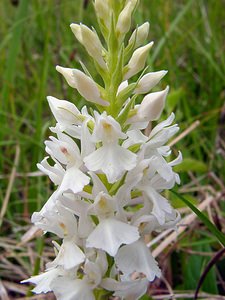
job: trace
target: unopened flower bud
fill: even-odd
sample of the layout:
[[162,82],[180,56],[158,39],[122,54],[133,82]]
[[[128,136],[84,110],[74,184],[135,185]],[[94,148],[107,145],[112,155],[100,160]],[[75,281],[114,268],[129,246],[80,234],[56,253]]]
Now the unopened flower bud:
[[76,88],[76,84],[73,74],[73,69],[69,68],[65,68],[60,66],[56,66],[56,70],[63,75],[70,87],[71,86],[72,88]]
[[76,69],[72,69],[60,67],[61,66],[56,66],[56,70],[62,74],[70,86],[77,89],[80,94],[87,100],[103,106],[107,106],[110,104],[109,103],[101,98],[100,92],[97,85],[94,80],[82,72]]
[[80,125],[85,119],[85,118],[80,112],[74,104],[68,101],[64,100],[60,100],[54,97],[48,95],[47,99],[49,103],[50,108],[56,120],[59,124],[61,128],[66,128],[67,125],[75,124]]
[[83,45],[90,56],[95,60],[96,60],[99,65],[104,69],[106,68],[106,65],[103,59],[102,54],[102,45],[96,32],[93,31],[86,26],[82,24],[78,25],[79,24],[71,24],[70,26],[72,31],[79,42]]
[[158,84],[158,83],[167,73],[167,71],[166,71],[162,70],[164,71],[152,72],[148,73],[143,76],[140,80],[135,90],[134,89],[134,94],[144,94],[149,92],[154,86]]
[[118,18],[118,19],[116,27],[116,32],[122,35],[127,33],[129,31],[131,24],[131,19],[132,13],[137,3],[137,0],[132,0],[128,1],[124,8],[121,12]]
[[110,9],[109,5],[108,0],[95,0],[94,5],[96,13],[100,21],[101,22],[108,28],[109,28],[110,22],[109,13]]
[[103,106],[107,106],[110,104],[109,103],[101,98],[100,92],[97,85],[94,80],[82,72],[76,69],[73,69],[73,73],[74,79],[76,83],[76,87],[79,93],[87,100]]
[[135,43],[134,47],[136,48],[142,45],[147,38],[148,37],[149,29],[150,25],[149,22],[145,22],[144,24],[139,27],[135,30],[134,31],[131,36],[128,44],[132,44]]
[[128,79],[143,69],[145,65],[149,50],[153,46],[153,42],[151,42],[146,45],[135,50],[127,66],[126,65],[127,71],[124,76],[124,80]]
[[159,92],[151,93],[145,96],[140,106],[139,106],[137,114],[139,119],[145,121],[151,121],[159,119],[160,116],[164,107],[167,94],[168,94],[169,89],[168,85],[165,90]]

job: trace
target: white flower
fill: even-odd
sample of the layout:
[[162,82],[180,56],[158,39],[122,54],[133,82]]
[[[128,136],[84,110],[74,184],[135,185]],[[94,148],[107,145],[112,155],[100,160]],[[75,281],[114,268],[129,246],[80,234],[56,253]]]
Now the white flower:
[[[104,47],[96,31],[82,24],[71,24],[71,29],[78,40],[84,47],[93,60],[101,81],[101,85],[94,81],[83,63],[83,71],[57,66],[56,70],[63,75],[69,86],[77,90],[84,99],[95,104],[95,108],[83,106],[81,111],[72,103],[51,96],[47,97],[50,108],[56,120],[56,126],[49,128],[53,134],[45,143],[48,155],[37,166],[57,187],[42,209],[32,215],[32,222],[45,232],[57,234],[57,241],[53,241],[56,259],[48,263],[46,272],[24,281],[36,284],[34,293],[46,293],[52,290],[58,300],[93,300],[101,289],[112,291],[114,296],[126,300],[137,300],[147,292],[149,282],[160,276],[160,269],[145,243],[145,237],[154,231],[158,232],[170,228],[176,229],[176,225],[180,218],[179,213],[173,209],[163,193],[181,182],[179,176],[172,168],[183,160],[180,152],[175,160],[169,161],[171,150],[165,143],[179,130],[177,124],[172,125],[174,114],[150,130],[149,136],[144,134],[149,122],[159,119],[163,110],[169,88],[162,91],[149,93],[167,72],[165,71],[152,72],[140,76],[137,82],[127,82],[130,78],[140,72],[145,66],[148,53],[154,42],[143,45],[148,35],[149,23],[147,22],[135,29],[129,39],[125,38],[131,26],[131,17],[139,0],[94,0],[94,6],[97,16],[100,30],[106,46]],[[143,100],[137,102],[139,95],[143,95]]]
[[53,280],[60,276],[64,273],[62,269],[60,268],[52,268],[43,273],[32,277],[26,280],[23,280],[22,283],[26,283],[29,282],[34,284],[37,286],[31,291],[37,294],[44,293],[46,293],[52,290],[51,288],[51,284]]
[[104,289],[111,291],[114,291],[114,296],[121,297],[122,299],[129,300],[137,300],[146,293],[148,287],[149,281],[145,278],[127,281],[124,281],[120,282],[115,280],[111,278],[107,278],[102,280],[101,285]]
[[102,147],[98,148],[97,150],[86,157],[84,159],[85,164],[88,169],[92,171],[96,171],[100,170],[105,173],[109,182],[111,183],[115,182],[118,178],[122,176],[125,171],[130,170],[135,167],[136,161],[136,155],[130,151],[124,148],[118,144],[119,139],[125,139],[126,135],[122,132],[120,126],[111,116],[107,116],[105,113],[101,115],[97,115],[96,123],[92,137],[93,142],[102,142]]
[[160,116],[164,107],[167,94],[168,94],[169,88],[168,86],[165,90],[159,92],[151,93],[145,96],[141,103],[140,107],[138,109],[137,115],[140,120],[150,121],[157,120]]
[[88,211],[90,215],[95,215],[100,219],[108,218],[113,216],[115,211],[116,211],[116,201],[109,195],[102,191],[100,192],[99,192],[95,199],[93,204],[90,206]]
[[66,167],[62,180],[58,189],[58,194],[62,194],[65,191],[71,191],[75,193],[82,191],[83,187],[89,183],[90,179],[87,175],[83,173],[80,169],[83,163],[79,149],[75,142],[68,136],[58,131],[59,140],[54,137],[50,137],[51,140],[45,142],[46,146],[46,152],[48,153],[56,160]]
[[124,80],[128,79],[143,69],[145,65],[149,50],[153,46],[153,42],[150,42],[150,43],[135,50],[127,66],[127,70],[124,75]]
[[64,100],[60,100],[54,97],[48,96],[47,99],[49,103],[50,108],[57,122],[57,125],[60,130],[60,131],[64,131],[69,134],[73,136],[73,137],[80,138],[80,127],[86,119],[88,121],[88,117],[81,114],[80,112],[74,104],[68,101]]
[[118,20],[116,26],[116,32],[122,35],[127,33],[129,31],[131,24],[131,16],[134,9],[137,3],[137,0],[128,0],[126,4],[122,11],[121,12],[118,18]]
[[144,125],[144,127],[139,127],[140,129],[145,128],[149,121],[158,120],[161,115],[163,109],[165,105],[166,96],[167,96],[169,90],[168,86],[165,90],[158,92],[151,93],[145,96],[142,101],[140,105],[136,105],[134,109],[135,110],[135,114],[130,118],[127,121],[128,124],[139,123]]
[[109,103],[101,98],[100,92],[98,87],[94,80],[79,70],[77,69],[70,69],[57,66],[56,69],[59,72],[63,75],[70,86],[77,89],[80,94],[87,100],[103,106],[107,106],[110,104]]
[[106,251],[110,256],[115,256],[119,248],[123,244],[128,244],[132,243],[138,239],[139,235],[137,227],[135,227],[120,221],[113,218],[107,218],[100,221],[100,222],[94,230],[90,235],[87,240],[86,247],[92,247]]
[[149,92],[153,87],[157,85],[162,78],[167,74],[167,71],[166,71],[162,70],[164,71],[152,72],[148,73],[143,76],[138,83],[138,84],[134,91],[135,94],[145,94]]
[[56,68],[57,71],[63,75],[70,87],[71,86],[73,88],[77,88],[77,86],[75,78],[73,73],[73,69],[69,68],[65,68],[57,65]]
[[[76,197],[75,195],[71,194],[66,194],[66,198],[65,196],[61,199],[61,203],[77,216],[79,218],[78,223],[78,228],[77,233],[78,231],[78,236],[83,239],[87,238],[90,234],[93,231],[94,227],[92,220],[88,214],[88,210],[90,206],[90,204],[82,199],[81,197]],[[87,194],[86,197],[88,197]]]
[[49,177],[54,184],[59,185],[62,181],[63,176],[64,174],[64,170],[62,166],[58,163],[54,164],[54,166],[50,166],[47,160],[48,160],[49,157],[45,157],[41,162],[37,164],[37,167],[44,173],[49,176]]
[[85,260],[85,256],[83,252],[77,245],[75,239],[70,237],[65,237],[62,244],[59,249],[59,251],[55,260],[48,264],[48,266],[53,267],[61,266],[62,267],[66,270],[73,268],[81,264]]
[[110,24],[110,17],[109,19],[110,9],[108,0],[95,0],[94,3],[95,10],[98,17],[101,23],[103,23],[106,28],[109,28]]
[[128,80],[123,80],[125,81],[122,81],[118,88],[117,95],[122,91],[128,86]]
[[164,230],[168,229],[172,229],[177,230],[176,226],[177,224],[180,220],[180,215],[178,211],[173,209],[171,213],[166,213],[165,216],[165,222],[164,224],[160,224],[157,219],[151,212],[152,208],[151,204],[148,199],[147,201],[145,198],[143,207],[136,213],[132,216],[131,221],[132,225],[137,226],[139,229],[140,234],[143,238],[146,234],[149,234],[153,232],[153,231],[157,232],[161,232]]
[[144,198],[152,202],[152,206],[153,204],[151,212],[157,219],[157,220],[161,226],[162,225],[165,223],[166,219],[166,214],[168,213],[169,215],[172,211],[172,208],[167,199],[164,197],[158,192],[150,185],[150,181],[148,184],[147,180],[145,184],[139,184],[139,189],[143,191],[143,194]]
[[95,299],[93,292],[93,289],[99,285],[102,279],[102,275],[103,275],[101,266],[103,257],[98,257],[98,261],[96,258],[96,262],[92,262],[87,260],[85,264],[83,269],[84,275],[82,279],[80,279],[69,277],[65,277],[57,278],[51,283],[51,287],[55,294],[58,300],[90,300]]
[[61,238],[68,237],[66,236],[73,237],[77,235],[77,222],[75,217],[74,214],[58,202],[56,201],[54,205],[48,206],[45,205],[40,212],[37,212],[33,213],[32,218],[32,222],[36,224],[34,225],[46,232],[50,232],[54,233],[60,237]]
[[102,52],[103,48],[100,40],[96,32],[93,31],[86,26],[82,24],[78,25],[79,24],[71,24],[70,27],[75,36],[85,48],[89,55],[96,60],[99,65],[104,69],[106,69],[106,64],[104,60],[103,61]]
[[122,271],[125,276],[130,276],[132,273],[137,272],[142,273],[146,276],[149,281],[153,281],[156,277],[160,277],[161,273],[155,260],[144,242],[145,241],[139,240],[129,245],[122,246],[118,251],[116,256],[115,257],[115,262],[118,268]]
[[74,104],[68,101],[64,100],[60,100],[54,97],[48,95],[47,99],[52,112],[57,122],[62,126],[77,125],[81,125],[85,117],[82,116],[80,112]]
[[59,277],[53,281],[51,285],[52,289],[58,300],[95,300],[95,298],[93,292],[91,288],[87,283],[87,282],[81,279],[73,279],[65,277]]
[[85,121],[82,126],[81,129],[81,139],[80,137],[81,143],[81,157],[83,158],[87,156],[95,150],[95,146],[94,142],[92,142],[91,138],[91,134],[88,128],[88,121]]
[[146,22],[140,26],[138,26],[138,28],[134,30],[129,40],[129,45],[131,45],[135,43],[135,48],[136,48],[142,45],[147,38],[148,36],[149,30],[149,26],[150,28],[149,22]]
[[75,166],[71,167],[66,170],[62,181],[57,191],[59,196],[60,195],[67,191],[74,193],[77,193],[82,191],[84,187],[84,186],[88,184],[90,180],[90,178],[81,171]]

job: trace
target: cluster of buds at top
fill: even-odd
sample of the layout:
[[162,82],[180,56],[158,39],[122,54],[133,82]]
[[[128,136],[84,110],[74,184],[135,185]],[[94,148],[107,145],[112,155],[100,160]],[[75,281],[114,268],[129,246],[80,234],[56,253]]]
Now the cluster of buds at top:
[[[181,153],[173,162],[166,159],[171,153],[170,147],[164,144],[179,130],[177,124],[172,125],[174,118],[173,113],[165,120],[153,127],[148,135],[144,134],[149,122],[159,119],[165,104],[168,88],[157,92],[150,92],[167,72],[161,71],[147,73],[145,67],[148,54],[154,42],[143,45],[146,41],[149,29],[148,22],[136,28],[129,38],[126,38],[131,26],[132,15],[137,5],[138,0],[95,0],[94,5],[102,36],[101,40],[95,30],[81,24],[72,24],[71,29],[78,41],[82,44],[93,61],[96,69],[102,79],[102,84],[96,83],[84,66],[84,71],[58,66],[56,68],[72,88],[76,89],[85,100],[92,103],[92,107],[84,106],[80,111],[73,103],[50,96],[48,100],[52,112],[57,122],[55,128],[50,128],[53,134],[45,143],[48,156],[38,164],[38,168],[46,174],[57,187],[40,212],[35,212],[32,217],[32,222],[44,231],[56,234],[58,238],[54,243],[56,258],[47,265],[46,272],[24,281],[36,284],[32,292],[39,293],[54,292],[57,298],[63,300],[100,299],[101,295],[113,295],[125,299],[138,299],[146,292],[149,282],[160,276],[160,269],[145,242],[145,236],[155,231],[159,232],[169,228],[175,228],[179,218],[178,212],[172,208],[168,201],[162,194],[163,190],[171,189],[175,184],[180,182],[178,174],[173,171],[173,166],[181,162]],[[130,78],[143,71],[136,82]]]

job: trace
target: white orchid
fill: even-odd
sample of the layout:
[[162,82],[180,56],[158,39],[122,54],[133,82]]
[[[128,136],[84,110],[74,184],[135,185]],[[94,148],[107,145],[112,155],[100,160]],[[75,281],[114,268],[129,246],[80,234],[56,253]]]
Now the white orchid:
[[107,116],[105,112],[101,115],[96,114],[96,122],[94,130],[92,137],[92,141],[96,143],[102,142],[102,145],[96,151],[92,153],[88,156],[83,159],[87,168],[92,171],[97,171],[101,170],[106,175],[109,182],[112,183],[119,179],[125,172],[134,168],[136,163],[136,155],[130,151],[119,145],[119,139],[124,139],[127,137],[125,133],[122,132],[119,123],[114,120],[111,116]]
[[136,82],[130,82],[130,78],[141,71],[145,66],[149,50],[153,46],[153,42],[143,45],[148,35],[149,27],[148,21],[135,29],[130,37],[126,37],[131,25],[131,18],[138,2],[137,0],[120,1],[120,5],[113,5],[114,0],[95,0],[94,5],[102,35],[105,41],[106,47],[96,31],[82,24],[72,24],[71,29],[78,40],[84,47],[93,60],[97,71],[102,78],[101,85],[95,82],[84,65],[85,73],[79,70],[57,66],[57,71],[61,73],[69,85],[77,90],[85,101],[91,102],[94,107],[84,106],[80,111],[74,103],[48,96],[48,103],[56,121],[56,126],[50,128],[52,135],[45,143],[48,156],[38,164],[38,168],[49,177],[56,187],[53,193],[41,210],[32,214],[32,222],[45,233],[50,232],[59,237],[53,242],[55,250],[55,259],[47,264],[46,272],[23,281],[35,284],[34,293],[46,293],[52,290],[58,300],[100,299],[102,293],[107,297],[114,296],[129,300],[139,299],[148,290],[148,284],[161,274],[159,267],[145,243],[145,235],[154,231],[159,232],[169,228],[175,228],[180,216],[165,196],[164,191],[170,189],[181,182],[179,176],[172,168],[181,162],[182,158],[181,152],[174,160],[169,160],[172,150],[165,144],[179,129],[177,124],[172,124],[175,117],[173,113],[165,120],[152,127],[148,136],[143,131],[150,122],[160,119],[169,89],[149,93],[167,72],[163,71],[143,73]]

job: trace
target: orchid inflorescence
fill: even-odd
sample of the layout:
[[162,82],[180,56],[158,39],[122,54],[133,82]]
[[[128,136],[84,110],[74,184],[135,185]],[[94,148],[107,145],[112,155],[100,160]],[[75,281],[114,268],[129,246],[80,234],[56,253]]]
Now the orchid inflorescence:
[[[149,93],[167,72],[163,71],[147,73],[146,61],[153,42],[143,45],[148,36],[149,26],[148,22],[136,28],[128,39],[127,35],[131,26],[132,15],[137,5],[138,0],[94,0],[94,6],[102,36],[101,40],[96,31],[82,24],[71,24],[72,31],[92,59],[97,72],[103,80],[101,85],[95,82],[86,67],[82,64],[84,71],[57,66],[57,71],[61,73],[69,85],[77,90],[86,101],[92,102],[92,106],[84,106],[80,111],[73,103],[48,96],[48,100],[50,108],[56,120],[56,126],[50,129],[54,135],[45,142],[47,155],[37,167],[50,178],[57,188],[40,211],[33,214],[32,221],[36,226],[44,231],[56,234],[59,239],[53,242],[57,258],[48,264],[45,272],[24,281],[36,284],[33,293],[46,293],[52,290],[57,298],[62,300],[99,299],[103,295],[113,295],[127,300],[138,299],[147,291],[149,282],[160,276],[160,269],[145,242],[145,237],[154,231],[159,232],[169,228],[175,228],[180,217],[178,212],[172,208],[168,201],[161,193],[180,182],[178,174],[173,171],[173,166],[181,162],[181,152],[173,162],[165,160],[171,153],[170,147],[164,144],[179,130],[177,124],[172,125],[174,118],[173,113],[165,120],[150,129],[149,124],[160,118],[168,91],[168,86],[162,91]],[[131,78],[145,69],[136,81],[132,82]]]

